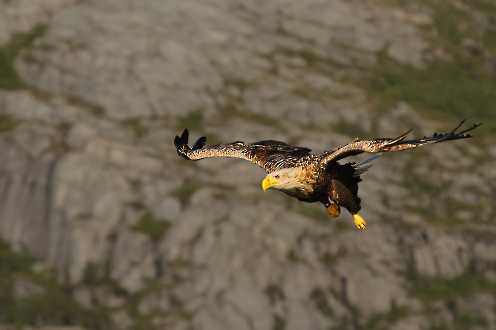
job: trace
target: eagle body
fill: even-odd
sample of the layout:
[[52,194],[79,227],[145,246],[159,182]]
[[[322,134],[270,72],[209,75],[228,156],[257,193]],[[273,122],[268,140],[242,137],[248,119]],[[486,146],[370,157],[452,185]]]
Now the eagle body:
[[297,184],[293,187],[283,188],[279,189],[284,193],[301,201],[311,203],[320,202],[326,206],[330,204],[329,199],[339,205],[344,207],[353,213],[357,213],[360,209],[360,200],[357,195],[358,191],[358,183],[361,179],[352,163],[347,163],[342,165],[337,162],[323,168],[316,166],[302,166],[285,169],[285,171],[294,171]]
[[476,128],[481,124],[475,124],[465,129],[461,130],[464,120],[451,131],[444,133],[437,133],[417,139],[406,140],[409,131],[393,138],[358,139],[347,144],[316,154],[312,153],[308,148],[290,145],[282,141],[266,140],[250,143],[239,141],[226,144],[206,145],[206,137],[199,138],[191,148],[188,144],[189,133],[186,128],[181,135],[175,137],[174,142],[178,155],[188,160],[198,160],[206,158],[219,157],[239,158],[249,161],[263,168],[267,174],[262,183],[263,190],[274,189],[282,192],[301,201],[311,203],[320,202],[325,206],[329,214],[334,217],[339,216],[341,207],[345,208],[352,214],[355,225],[358,229],[365,229],[366,221],[358,213],[361,208],[361,201],[358,195],[358,185],[361,180],[361,176],[370,166],[370,162],[375,156],[360,163],[350,162],[341,164],[340,160],[363,153],[378,153],[400,151],[413,149],[420,146],[472,137],[466,133]]

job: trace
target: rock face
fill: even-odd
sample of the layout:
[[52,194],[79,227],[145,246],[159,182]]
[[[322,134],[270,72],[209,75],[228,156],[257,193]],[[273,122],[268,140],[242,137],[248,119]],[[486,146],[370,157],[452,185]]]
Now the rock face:
[[[280,139],[320,151],[361,136],[393,135],[412,127],[418,136],[456,124],[456,117],[444,123],[432,116],[408,97],[376,93],[373,81],[402,83],[383,68],[393,62],[397,70],[418,73],[437,61],[456,64],[458,54],[451,54],[438,16],[450,9],[468,19],[477,18],[477,34],[483,41],[494,34],[488,16],[496,11],[490,4],[484,13],[476,4],[441,7],[433,3],[406,7],[399,1],[246,1],[212,0],[197,2],[133,1],[129,0],[59,1],[0,1],[0,71],[14,75],[0,77],[0,144],[2,152],[0,167],[0,237],[19,253],[27,252],[38,260],[32,271],[47,269],[68,289],[79,309],[94,312],[111,324],[68,316],[64,324],[25,322],[27,327],[48,326],[41,329],[70,329],[75,324],[91,329],[299,330],[312,329],[424,329],[431,328],[496,329],[493,312],[496,305],[495,212],[492,202],[496,193],[495,153],[489,142],[495,136],[481,130],[481,138],[427,148],[414,153],[384,155],[365,176],[360,188],[364,217],[370,221],[367,232],[356,232],[345,213],[337,221],[329,220],[320,206],[303,204],[276,193],[262,193],[258,187],[264,171],[236,160],[185,162],[176,155],[171,139],[186,126],[196,135],[205,134],[213,141]],[[20,278],[15,285],[15,293],[24,299],[50,289]],[[476,39],[470,44],[485,49]]]

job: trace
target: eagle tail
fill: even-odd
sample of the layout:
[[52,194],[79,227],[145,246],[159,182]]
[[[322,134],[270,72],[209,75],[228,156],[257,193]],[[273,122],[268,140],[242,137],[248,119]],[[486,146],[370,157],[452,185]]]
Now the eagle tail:
[[175,136],[174,142],[178,155],[184,158],[189,160],[188,153],[195,150],[202,149],[205,145],[207,140],[205,136],[200,137],[195,143],[192,148],[188,146],[189,137],[189,133],[188,129],[184,129],[184,130],[181,135],[182,136]]
[[380,158],[381,154],[376,154],[358,163],[351,163],[352,166],[354,170],[353,176],[355,177],[359,177],[372,167],[372,162],[377,159]]

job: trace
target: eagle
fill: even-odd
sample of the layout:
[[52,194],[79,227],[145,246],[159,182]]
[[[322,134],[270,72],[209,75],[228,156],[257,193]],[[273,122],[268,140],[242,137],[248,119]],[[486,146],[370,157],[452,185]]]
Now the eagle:
[[[421,146],[472,137],[468,133],[482,124],[476,123],[466,128],[462,129],[466,120],[462,120],[455,128],[448,132],[435,133],[431,135],[416,139],[406,139],[411,129],[396,137],[390,138],[356,139],[351,142],[320,153],[313,153],[309,148],[291,145],[284,142],[273,140],[265,140],[252,143],[247,143],[240,141],[224,144],[206,145],[207,138],[202,136],[191,147],[188,145],[189,135],[188,129],[184,129],[181,136],[175,136],[174,142],[178,155],[187,160],[196,160],[215,157],[227,157],[247,160],[263,168],[267,174],[260,184],[264,191],[271,189],[278,190],[301,201],[312,203],[321,202],[331,217],[338,217],[343,206],[352,216],[355,227],[360,230],[365,229],[367,224],[365,220],[359,213],[361,206],[361,200],[358,196],[358,185],[361,180],[361,175],[371,166],[370,162],[382,153],[410,150]],[[349,157],[358,155],[362,153],[377,154],[361,162],[339,162]]]

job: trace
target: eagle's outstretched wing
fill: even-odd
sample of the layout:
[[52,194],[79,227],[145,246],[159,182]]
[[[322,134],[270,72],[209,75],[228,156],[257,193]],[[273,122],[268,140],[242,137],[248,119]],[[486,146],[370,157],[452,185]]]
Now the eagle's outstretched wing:
[[395,138],[380,138],[369,140],[357,140],[322,154],[321,163],[324,164],[337,161],[346,157],[353,156],[364,152],[371,153],[388,152],[401,151],[410,149],[429,144],[432,144],[446,141],[462,139],[471,137],[471,135],[466,133],[480,126],[482,123],[477,123],[463,130],[458,131],[465,122],[463,119],[455,128],[449,132],[438,133],[418,139],[405,140],[406,136],[412,131],[410,130]]
[[283,142],[272,140],[266,140],[248,144],[240,141],[227,144],[210,145],[206,145],[206,137],[200,137],[191,148],[188,144],[189,133],[186,128],[180,136],[176,136],[174,142],[178,155],[189,160],[197,160],[205,158],[220,157],[240,158],[256,164],[264,169],[269,173],[280,168],[293,167],[300,160],[310,154],[311,150],[307,148],[292,146]]

